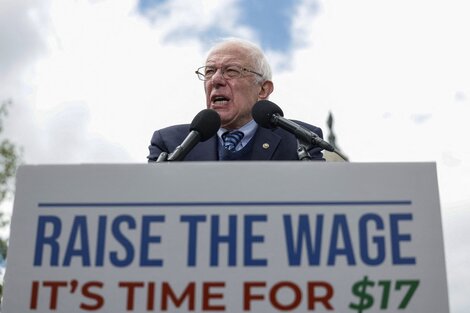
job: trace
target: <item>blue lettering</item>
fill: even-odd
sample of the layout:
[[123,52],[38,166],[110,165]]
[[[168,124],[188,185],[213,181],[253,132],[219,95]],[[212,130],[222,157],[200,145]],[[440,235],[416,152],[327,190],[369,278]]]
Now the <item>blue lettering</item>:
[[315,241],[312,245],[312,238],[309,220],[309,216],[305,214],[299,216],[299,220],[297,230],[297,237],[294,241],[294,237],[292,223],[290,215],[283,215],[285,235],[287,250],[289,266],[298,266],[301,264],[303,247],[304,240],[307,249],[309,265],[319,265],[321,252],[322,241],[323,221],[324,215],[316,215]]
[[[70,266],[71,260],[73,256],[81,257],[82,261],[82,266],[90,266],[89,244],[88,237],[87,219],[86,216],[76,216],[73,221],[71,230],[64,257],[63,266]],[[79,243],[79,247],[75,249],[76,243]]]
[[[61,221],[58,217],[54,216],[39,216],[36,237],[35,251],[34,258],[34,266],[42,266],[43,250],[45,245],[49,245],[51,250],[50,262],[50,266],[57,266],[59,262],[59,250],[60,246],[57,240],[60,235],[61,231]],[[52,233],[48,236],[46,236],[46,231],[48,223],[52,228]]]
[[244,266],[267,266],[267,259],[253,259],[253,243],[264,243],[264,236],[259,235],[257,236],[253,234],[253,223],[258,222],[267,222],[267,215],[249,215],[245,217],[244,222],[245,235],[244,238]]
[[179,218],[181,222],[189,222],[188,233],[188,253],[187,266],[192,267],[196,266],[197,252],[197,224],[200,222],[205,222],[207,218],[203,215],[183,215]]
[[104,261],[105,245],[106,237],[107,217],[105,216],[99,216],[98,225],[97,239],[96,252],[95,265],[99,267],[103,266]]
[[218,266],[219,262],[219,245],[224,243],[228,244],[228,259],[227,261],[229,266],[236,266],[236,259],[237,237],[237,215],[229,215],[229,222],[228,233],[226,236],[220,235],[219,230],[219,215],[215,215],[211,217],[211,233],[210,266]]
[[120,229],[121,224],[127,223],[129,229],[135,229],[136,225],[135,221],[133,217],[129,215],[120,215],[113,220],[112,227],[112,232],[115,239],[124,247],[125,253],[123,258],[118,258],[118,252],[114,251],[110,252],[110,260],[112,264],[118,267],[124,267],[130,265],[134,258],[134,248],[131,242],[128,238],[124,236]]
[[400,233],[399,228],[399,222],[403,220],[412,220],[413,218],[411,213],[408,214],[391,214],[390,217],[391,236],[391,240],[392,256],[393,264],[401,265],[412,264],[416,264],[416,260],[415,257],[402,257],[400,249],[400,242],[405,241],[411,241],[411,234],[404,234]]
[[[332,231],[329,250],[328,260],[327,265],[334,265],[336,261],[336,257],[339,255],[345,255],[347,260],[347,265],[355,265],[356,263],[354,256],[352,243],[351,239],[348,225],[346,217],[343,213],[338,215],[334,215],[333,220]],[[344,248],[338,248],[338,240],[341,232],[343,238]]]
[[165,220],[164,216],[143,216],[142,225],[141,242],[140,265],[143,266],[163,266],[163,259],[149,259],[149,243],[161,243],[161,236],[150,236],[150,225],[154,222],[164,222]]
[[382,230],[384,229],[384,224],[382,219],[379,215],[375,214],[365,214],[360,218],[359,223],[359,228],[360,250],[361,258],[364,263],[368,265],[378,265],[384,262],[385,256],[385,240],[383,236],[373,236],[372,240],[375,244],[377,249],[376,258],[371,257],[369,253],[368,238],[369,238],[367,225],[372,222],[376,225],[375,229]]

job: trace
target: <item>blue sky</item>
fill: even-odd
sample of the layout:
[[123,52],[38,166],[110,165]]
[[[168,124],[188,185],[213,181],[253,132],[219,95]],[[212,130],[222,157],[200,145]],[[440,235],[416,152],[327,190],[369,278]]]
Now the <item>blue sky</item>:
[[438,173],[446,246],[452,313],[467,313],[470,309],[468,290],[470,255],[470,199],[468,191],[470,184],[470,147],[465,136],[470,132],[470,47],[467,43],[470,36],[469,1],[405,0],[386,1],[254,0],[146,0],[64,0],[20,1],[0,1],[0,100],[11,99],[13,103],[4,130],[9,138],[23,147],[25,162],[31,164],[122,163],[146,163],[147,148],[153,130],[174,124],[187,123],[204,107],[203,84],[194,76],[194,70],[203,63],[209,44],[219,37],[238,36],[254,41],[264,48],[273,67],[275,90],[270,99],[281,106],[287,117],[306,121],[321,127],[327,136],[326,118],[331,110],[335,117],[335,130],[339,144],[353,162],[436,162]]
[[[237,9],[236,23],[241,27],[247,27],[251,29],[259,40],[259,43],[264,50],[270,50],[282,53],[287,53],[294,48],[294,40],[292,32],[293,20],[295,17],[295,13],[302,1],[296,0],[287,1],[283,0],[261,0],[257,1],[247,0],[237,0],[235,2]],[[191,37],[195,36],[199,38],[203,41],[213,41],[222,37],[230,37],[236,35],[236,33],[227,29],[222,29],[218,28],[216,22],[199,31],[195,32],[190,29],[183,27],[174,30],[172,35],[179,34],[178,38],[187,36]],[[152,20],[157,16],[162,17],[169,11],[165,5],[169,4],[170,0],[139,0],[138,5],[138,11],[144,16]],[[318,3],[314,0],[310,4],[310,10],[315,12]]]

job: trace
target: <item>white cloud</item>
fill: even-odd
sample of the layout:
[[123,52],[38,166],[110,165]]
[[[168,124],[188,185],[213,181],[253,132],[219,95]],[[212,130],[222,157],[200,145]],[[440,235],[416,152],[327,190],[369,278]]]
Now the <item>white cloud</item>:
[[[188,122],[204,105],[202,85],[192,73],[202,60],[202,49],[195,40],[187,40],[180,44],[162,43],[162,32],[133,11],[134,1],[120,1],[118,6],[114,1],[91,2],[85,1],[56,1],[51,4],[48,19],[47,54],[37,62],[30,62],[28,78],[16,77],[23,84],[19,88],[10,90],[15,104],[11,118],[14,122],[9,129],[12,137],[25,145],[25,160],[30,163],[69,162],[91,162],[145,162],[148,144],[153,130],[175,123]],[[66,112],[67,122],[61,122],[59,127],[47,127],[48,123],[55,120],[60,112]],[[62,142],[63,134],[69,134],[68,145],[57,145],[54,150],[50,150],[49,142]],[[58,152],[54,159],[40,151]],[[77,104],[81,106],[86,118],[76,112]],[[66,148],[75,149],[74,153],[65,153]],[[86,154],[88,148],[94,152]],[[71,154],[79,158],[68,158]],[[29,89],[24,94],[23,88]]]
[[47,10],[47,3],[39,4],[34,1],[20,0],[16,1],[3,1],[0,5],[0,81],[3,87],[7,81],[3,79],[14,72],[23,68],[25,64],[31,62],[43,52],[45,47],[42,37],[44,29],[42,26],[48,22],[44,20]]
[[[448,174],[455,178],[444,159],[448,156],[460,159],[459,169],[463,177],[470,176],[470,149],[465,144],[462,134],[470,133],[470,125],[465,121],[470,112],[470,103],[466,95],[470,94],[470,46],[466,45],[464,39],[469,37],[470,23],[462,12],[468,11],[470,4],[457,1],[446,2],[445,7],[439,1],[404,1],[382,2],[363,0],[325,2],[321,4],[320,11],[311,22],[310,45],[295,52],[292,71],[277,73],[275,90],[272,99],[284,107],[287,116],[298,118],[311,114],[308,119],[325,128],[328,111],[333,110],[338,142],[353,161],[438,161],[439,177],[448,182]],[[448,204],[457,201],[467,201],[470,205],[470,196],[460,187],[444,184],[441,189],[443,203]],[[466,181],[462,178],[457,178],[461,183]],[[426,116],[421,120],[416,118]]]
[[[161,3],[152,9],[146,9],[145,16],[152,21],[153,27],[160,30],[165,42],[177,42],[182,43],[192,37],[204,37],[210,40],[218,36],[225,36],[228,32],[234,36],[238,36],[254,40],[254,32],[249,28],[238,23],[237,20],[241,13],[238,5],[237,0],[216,1],[210,0],[198,0],[194,1],[178,0],[173,0]],[[205,44],[211,45],[210,42]]]

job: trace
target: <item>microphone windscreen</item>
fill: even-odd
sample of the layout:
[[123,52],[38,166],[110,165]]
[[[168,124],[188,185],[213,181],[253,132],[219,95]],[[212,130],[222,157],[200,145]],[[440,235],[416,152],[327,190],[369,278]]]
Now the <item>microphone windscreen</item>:
[[253,118],[261,127],[268,128],[275,128],[276,126],[271,121],[272,115],[277,114],[283,117],[283,112],[281,108],[274,103],[268,100],[261,100],[256,102],[252,109],[252,114]]
[[190,131],[197,131],[201,137],[201,141],[205,141],[215,135],[220,127],[221,123],[220,117],[218,113],[214,110],[210,109],[204,109],[197,114],[194,118],[190,126]]

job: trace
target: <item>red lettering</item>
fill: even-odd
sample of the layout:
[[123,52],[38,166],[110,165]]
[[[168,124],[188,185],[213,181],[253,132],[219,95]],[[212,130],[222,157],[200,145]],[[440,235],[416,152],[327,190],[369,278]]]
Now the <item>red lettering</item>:
[[[295,284],[287,281],[283,281],[278,283],[273,286],[270,292],[270,300],[274,307],[279,310],[283,311],[292,310],[296,308],[301,302],[302,298],[302,293],[299,287]],[[283,304],[278,301],[278,291],[283,288],[288,288],[292,290],[294,294],[294,298],[291,304]]]
[[[321,302],[325,308],[329,310],[333,310],[333,307],[329,301],[330,301],[334,294],[334,292],[333,288],[329,283],[325,282],[308,282],[308,309],[311,310],[315,310],[315,302]],[[315,289],[318,289],[316,288],[321,288],[325,290],[325,291],[324,295],[320,296],[315,295]]]
[[32,284],[31,292],[30,309],[37,309],[38,299],[39,286],[39,282],[37,281],[33,281]]
[[246,312],[251,310],[251,300],[263,300],[265,299],[264,295],[259,294],[253,295],[252,296],[251,291],[252,287],[266,287],[266,282],[246,282],[244,283],[243,294],[243,308]]
[[215,288],[225,287],[225,283],[223,282],[206,282],[204,283],[203,284],[203,291],[202,310],[209,311],[225,311],[225,306],[223,305],[211,305],[210,301],[213,299],[223,299],[224,294],[222,293],[212,293],[210,289]]
[[188,310],[193,311],[195,307],[195,281],[188,284],[182,294],[179,298],[176,296],[168,282],[162,282],[162,293],[161,306],[161,310],[164,311],[168,310],[168,296],[176,307],[180,307],[182,305],[186,298],[188,298]]
[[134,309],[135,288],[140,288],[144,287],[144,283],[142,282],[120,282],[118,287],[122,287],[127,288],[127,292],[126,309],[129,311]]
[[54,311],[57,307],[58,291],[60,287],[67,287],[67,281],[45,281],[47,282],[43,282],[43,286],[46,287],[50,287],[51,289],[50,304],[49,308]]
[[94,304],[86,304],[82,303],[80,304],[80,308],[84,310],[89,311],[97,310],[103,307],[104,303],[104,299],[100,294],[96,293],[91,290],[93,288],[97,288],[101,289],[102,288],[104,284],[102,282],[96,281],[92,281],[85,283],[82,287],[82,295],[86,298],[88,298],[96,301],[95,302]]
[[155,284],[154,282],[150,282],[148,285],[147,294],[147,311],[153,311],[154,309],[154,302],[155,288]]

